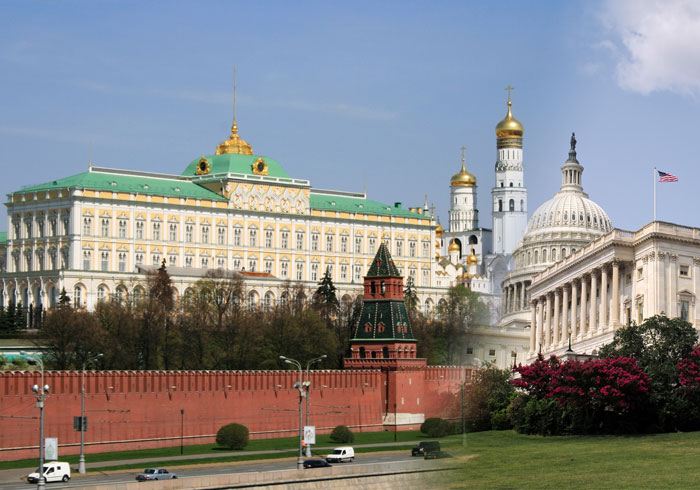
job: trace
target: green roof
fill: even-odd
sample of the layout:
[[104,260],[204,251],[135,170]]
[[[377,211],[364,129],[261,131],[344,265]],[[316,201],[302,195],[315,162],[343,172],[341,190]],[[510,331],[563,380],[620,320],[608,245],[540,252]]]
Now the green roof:
[[382,241],[371,265],[369,269],[366,277],[402,277],[394,263],[390,253],[384,242]]
[[0,232],[0,244],[6,244],[7,242],[7,232]]
[[253,168],[253,164],[262,158],[268,167],[268,175],[273,177],[286,178],[291,178],[278,162],[271,158],[263,156],[231,153],[227,154],[215,155],[209,155],[198,158],[194,160],[190,163],[182,174],[184,176],[195,176],[201,158],[206,158],[210,166],[210,170],[209,175],[225,173],[232,173],[254,175]]
[[134,175],[126,175],[119,173],[110,173],[102,171],[90,171],[54,181],[21,189],[18,193],[45,191],[67,188],[80,188],[98,190],[156,195],[171,197],[181,197],[225,201],[225,198],[197,184],[184,180],[174,180],[163,178]]
[[352,340],[372,340],[385,341],[390,340],[411,341],[415,341],[405,307],[404,301],[395,300],[380,300],[378,301],[364,301]]
[[311,209],[318,210],[325,210],[358,213],[407,217],[429,219],[426,215],[421,215],[402,208],[359,197],[351,197],[314,193],[313,190],[310,194],[310,203]]

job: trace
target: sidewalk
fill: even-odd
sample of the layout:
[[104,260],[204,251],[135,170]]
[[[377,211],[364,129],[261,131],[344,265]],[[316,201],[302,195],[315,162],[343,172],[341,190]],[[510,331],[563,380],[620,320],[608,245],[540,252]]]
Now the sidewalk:
[[[186,454],[178,456],[171,456],[95,462],[89,463],[90,455],[86,454],[86,468],[106,468],[130,464],[142,463],[145,469],[149,462],[158,462],[167,461],[169,467],[177,467],[177,462],[200,459],[241,456],[250,456],[254,455],[290,453],[290,457],[296,457],[296,449],[286,449],[282,450],[244,451],[230,451],[213,453]],[[17,481],[37,469],[37,465],[25,468],[5,470],[0,470],[0,483]],[[394,446],[417,445],[420,441],[395,442],[352,445],[355,448],[390,447]],[[334,446],[312,446],[312,456],[317,458],[333,450]],[[77,470],[77,463],[71,465],[71,474],[73,478],[80,476]]]

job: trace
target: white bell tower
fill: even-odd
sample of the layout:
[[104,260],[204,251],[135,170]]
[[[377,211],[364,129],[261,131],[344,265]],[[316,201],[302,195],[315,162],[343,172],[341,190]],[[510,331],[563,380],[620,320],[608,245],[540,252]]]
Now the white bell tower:
[[527,223],[527,190],[524,185],[522,143],[524,129],[521,123],[513,117],[511,109],[511,91],[514,87],[508,86],[508,109],[506,117],[496,126],[497,146],[497,160],[495,166],[495,186],[492,190],[493,248],[495,254],[511,254],[526,231]]

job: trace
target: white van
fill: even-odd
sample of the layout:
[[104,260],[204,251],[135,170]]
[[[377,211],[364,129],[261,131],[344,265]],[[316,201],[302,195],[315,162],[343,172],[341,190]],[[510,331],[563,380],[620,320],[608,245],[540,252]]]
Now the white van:
[[326,456],[326,461],[330,463],[336,462],[337,463],[349,461],[351,462],[354,461],[354,449],[351,447],[339,447],[334,449],[332,453]]
[[[44,463],[44,477],[46,482],[56,482],[60,481],[67,482],[71,477],[71,473],[69,463],[53,461],[51,462]],[[36,471],[28,475],[27,479],[29,483],[37,483],[39,480],[39,468]]]

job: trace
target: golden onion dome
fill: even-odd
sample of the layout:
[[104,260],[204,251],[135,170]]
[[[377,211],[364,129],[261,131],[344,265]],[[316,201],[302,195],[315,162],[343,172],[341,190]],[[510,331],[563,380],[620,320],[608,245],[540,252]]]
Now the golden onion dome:
[[455,239],[452,239],[449,245],[448,250],[450,252],[455,251],[459,251],[460,249],[459,245],[456,243]]
[[478,263],[478,259],[475,254],[474,248],[471,249],[471,254],[467,257],[466,261],[468,265],[475,265]]
[[506,117],[496,125],[495,131],[498,138],[510,138],[515,137],[522,138],[524,131],[523,125],[513,117],[511,109],[512,102],[508,99],[508,109]]
[[452,176],[450,183],[451,186],[467,186],[472,187],[477,185],[477,180],[475,176],[467,171],[463,160],[461,171],[458,173]]
[[444,230],[440,223],[438,222],[436,226],[436,237],[441,237],[444,231]]

